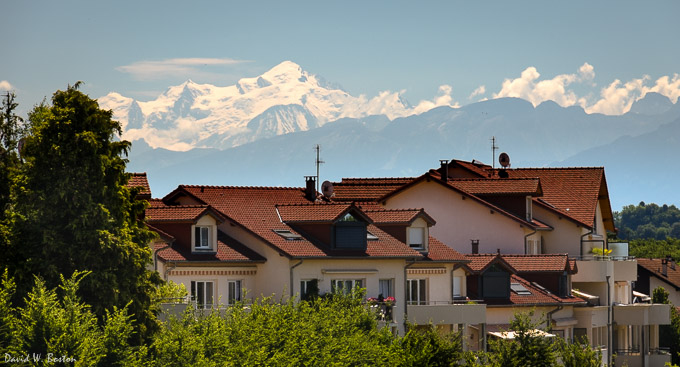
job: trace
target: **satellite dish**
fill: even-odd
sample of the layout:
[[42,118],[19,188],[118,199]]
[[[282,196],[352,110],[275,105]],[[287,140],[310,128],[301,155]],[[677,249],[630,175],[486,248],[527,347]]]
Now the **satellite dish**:
[[501,153],[499,157],[499,163],[500,163],[502,167],[506,168],[510,166],[510,158],[508,154],[506,153]]
[[334,189],[333,184],[329,181],[324,181],[321,186],[322,194],[325,196],[323,197],[329,198],[333,195]]

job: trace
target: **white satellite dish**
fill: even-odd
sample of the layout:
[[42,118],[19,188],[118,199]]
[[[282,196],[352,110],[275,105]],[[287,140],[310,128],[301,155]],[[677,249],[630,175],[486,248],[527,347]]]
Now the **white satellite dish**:
[[322,184],[321,188],[322,194],[325,196],[323,197],[329,198],[333,195],[334,189],[334,188],[333,184],[329,181],[324,181]]
[[506,153],[501,153],[499,156],[499,162],[501,165],[501,166],[505,168],[510,167],[510,158],[508,154]]

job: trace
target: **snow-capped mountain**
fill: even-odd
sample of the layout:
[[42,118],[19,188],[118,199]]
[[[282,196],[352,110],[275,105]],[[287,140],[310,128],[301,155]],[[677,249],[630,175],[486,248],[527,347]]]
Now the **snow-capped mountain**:
[[257,77],[240,79],[235,85],[224,87],[195,83],[190,80],[180,85],[169,88],[155,100],[144,102],[135,100],[113,92],[98,99],[102,108],[113,110],[115,119],[122,123],[124,131],[123,138],[129,140],[144,139],[149,145],[174,150],[186,150],[198,147],[225,149],[267,137],[312,129],[344,117],[357,118],[377,114],[386,114],[390,119],[410,114],[410,105],[397,93],[384,93],[377,97],[369,99],[362,95],[357,97],[352,96],[338,86],[327,82],[321,77],[309,73],[291,61],[286,61]]

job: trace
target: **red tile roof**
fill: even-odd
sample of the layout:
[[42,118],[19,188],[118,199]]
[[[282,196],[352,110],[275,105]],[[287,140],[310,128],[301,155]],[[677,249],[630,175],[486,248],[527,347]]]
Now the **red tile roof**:
[[131,175],[127,185],[128,187],[133,188],[137,187],[141,189],[138,195],[142,196],[151,197],[151,192],[146,173],[131,173]]
[[194,222],[204,215],[209,214],[216,218],[220,222],[224,220],[223,216],[214,210],[208,205],[160,205],[156,200],[145,210],[145,215],[146,221],[151,223],[158,222]]
[[[304,188],[246,187],[214,186],[179,186],[176,190],[166,196],[164,200],[170,201],[176,197],[183,195],[189,195],[204,203],[209,204],[229,219],[242,226],[253,234],[272,246],[283,254],[293,257],[316,257],[339,256],[369,257],[416,258],[422,257],[419,253],[376,227],[369,224],[368,230],[379,238],[375,241],[367,241],[367,250],[362,253],[332,250],[316,244],[304,238],[297,240],[288,240],[277,234],[273,230],[286,230],[297,233],[280,219],[276,209],[286,206],[295,205],[308,206],[312,203],[304,197]],[[316,204],[323,210],[342,207],[326,204]]]
[[299,204],[275,205],[275,206],[282,221],[287,223],[296,222],[333,222],[338,220],[353,208],[357,208],[353,204],[341,203],[320,203],[318,204]]
[[543,196],[534,200],[544,207],[555,211],[567,217],[572,219],[588,228],[592,228],[598,201],[601,205],[606,220],[605,224],[607,230],[614,231],[614,225],[611,219],[611,211],[603,168],[597,167],[575,168],[524,168],[507,170],[510,178],[539,178],[543,189]]
[[218,248],[216,252],[212,253],[193,253],[187,249],[171,247],[162,248],[166,246],[162,244],[156,244],[154,250],[158,250],[158,257],[162,260],[168,262],[255,262],[264,262],[266,259],[241,243],[219,231],[217,244]]
[[335,201],[373,201],[406,184],[413,180],[413,178],[343,178],[341,182],[337,182],[333,183],[334,187],[334,193],[332,199]]
[[478,274],[483,272],[494,263],[500,263],[502,267],[508,269],[511,273],[515,273],[517,271],[509,263],[504,260],[500,254],[465,254],[466,259],[471,262],[467,265],[471,272]]
[[586,301],[580,298],[571,296],[569,297],[561,297],[539,287],[538,287],[517,275],[513,274],[511,277],[511,283],[518,283],[526,288],[532,295],[523,295],[510,291],[510,303],[514,305],[521,305],[525,306],[536,305],[561,305],[559,304],[579,305],[586,304]]
[[399,224],[410,225],[413,221],[419,217],[423,217],[426,221],[432,225],[436,223],[423,209],[378,209],[376,205],[375,209],[365,209],[364,211],[375,223],[382,224]]
[[430,235],[428,242],[428,252],[423,260],[424,261],[446,261],[467,262],[469,261],[466,256],[451,248],[435,238]]
[[498,179],[478,178],[480,179],[452,179],[448,182],[453,186],[468,193],[476,195],[507,195],[538,196],[542,195],[540,180],[536,178]]
[[666,268],[666,275],[663,275],[662,270],[662,262],[666,259],[657,259],[641,258],[637,258],[637,262],[638,266],[643,268],[650,272],[656,277],[670,284],[677,288],[680,288],[680,266],[673,261],[669,262]]
[[567,254],[551,254],[529,255],[505,254],[501,257],[508,263],[519,273],[532,272],[557,272],[561,273],[565,271],[572,271]]

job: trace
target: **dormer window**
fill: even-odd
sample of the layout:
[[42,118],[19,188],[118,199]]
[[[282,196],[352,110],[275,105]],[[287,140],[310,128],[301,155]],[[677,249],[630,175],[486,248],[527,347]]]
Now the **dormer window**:
[[343,217],[336,221],[333,227],[333,247],[339,249],[365,250],[367,245],[368,236],[367,223],[359,219],[351,213],[347,213]]
[[533,220],[532,205],[532,197],[530,196],[526,196],[526,219],[529,223],[530,222]]
[[211,248],[210,233],[212,229],[208,226],[195,226],[195,236],[194,240],[196,250],[207,250]]
[[408,245],[412,248],[418,250],[427,250],[427,227],[407,227],[408,237]]
[[209,215],[205,215],[198,220],[191,228],[192,233],[191,242],[192,251],[199,252],[213,252],[217,250],[217,223],[213,217]]

